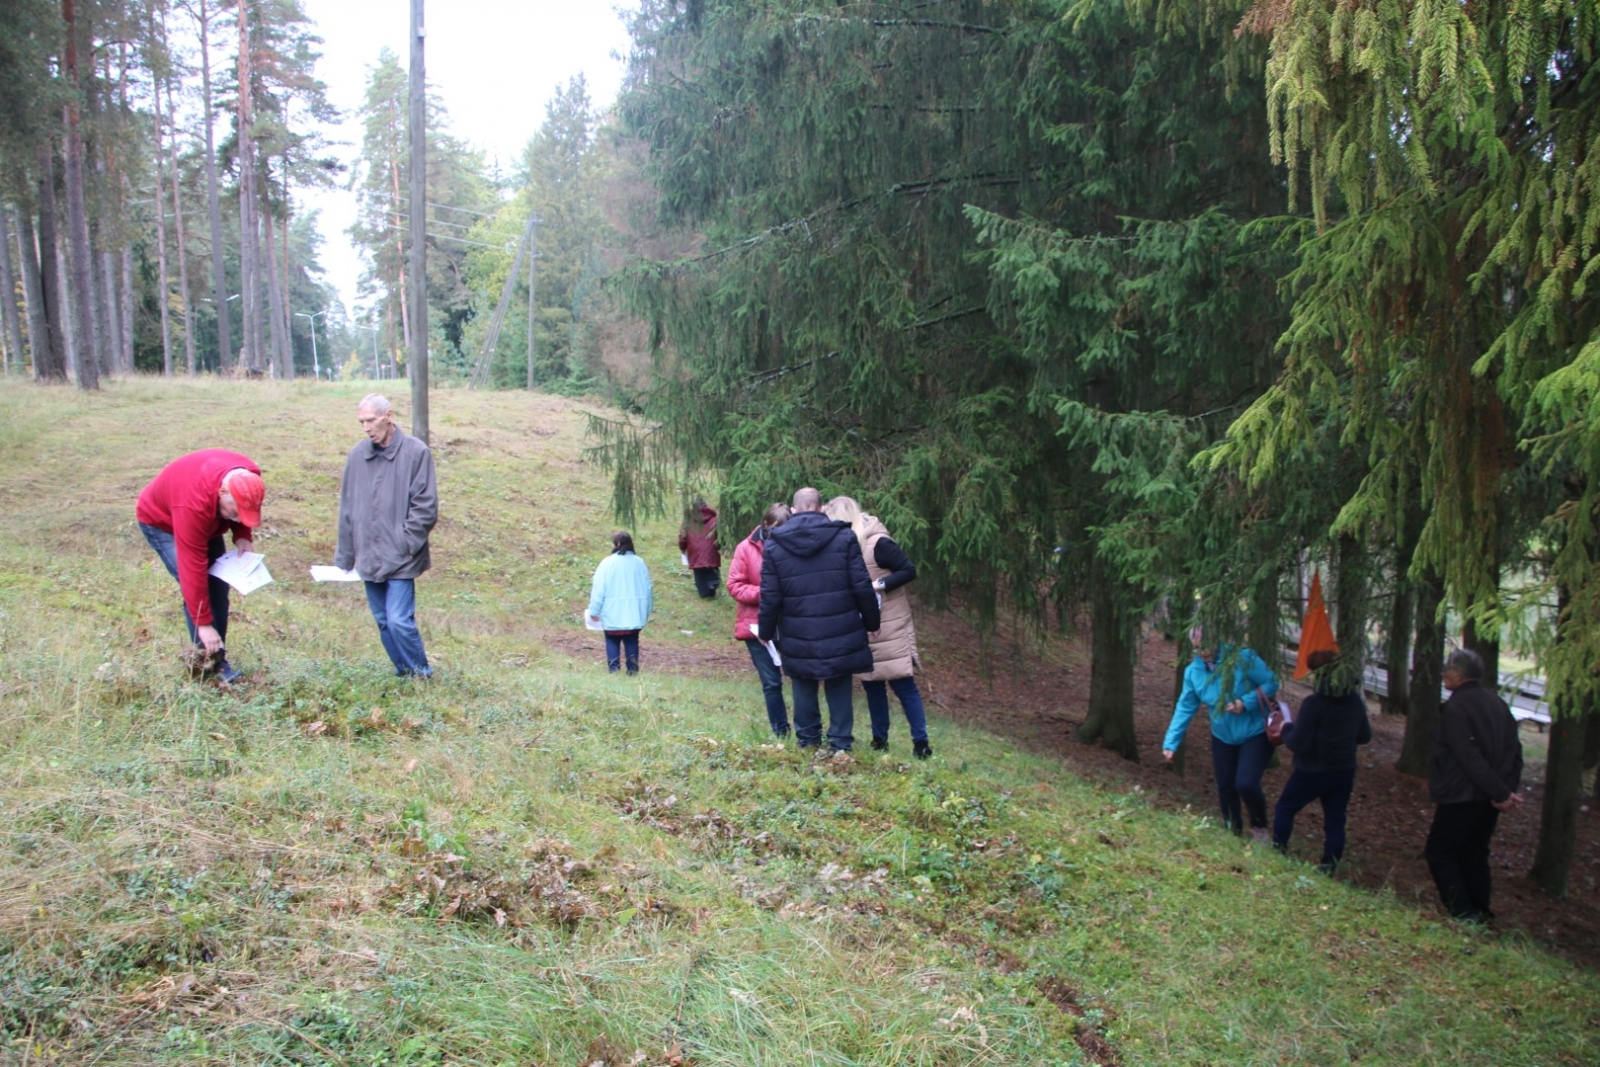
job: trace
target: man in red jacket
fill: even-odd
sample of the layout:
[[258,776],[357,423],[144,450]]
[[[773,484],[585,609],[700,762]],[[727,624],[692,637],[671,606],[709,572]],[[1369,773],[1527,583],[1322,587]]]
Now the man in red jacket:
[[218,679],[231,684],[241,676],[226,660],[225,651],[228,611],[228,584],[208,574],[211,563],[224,554],[223,533],[232,530],[234,548],[241,552],[252,551],[252,531],[259,526],[264,487],[259,467],[245,455],[224,449],[206,449],[185,455],[169,463],[145,488],[139,497],[136,512],[141,531],[170,574],[179,582],[190,638],[215,662]]

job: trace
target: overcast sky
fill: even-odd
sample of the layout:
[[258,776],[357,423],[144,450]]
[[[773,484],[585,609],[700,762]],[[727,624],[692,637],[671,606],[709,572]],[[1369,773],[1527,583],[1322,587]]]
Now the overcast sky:
[[[487,160],[509,171],[543,119],[545,106],[554,89],[579,73],[585,74],[592,102],[603,108],[616,98],[629,41],[619,10],[633,7],[631,0],[434,0],[426,6],[426,68],[429,87],[443,101],[454,133],[484,152]],[[409,65],[409,0],[304,0],[304,7],[325,43],[317,72],[328,87],[330,101],[347,115],[345,126],[329,135],[347,143],[338,150],[348,160],[353,160],[360,138],[354,114],[362,99],[368,72],[384,46],[395,52],[404,68]],[[364,264],[343,231],[355,221],[355,194],[340,190],[303,195],[302,207],[321,210],[324,244],[321,257],[327,280],[339,290],[348,311],[354,315],[356,282]]]

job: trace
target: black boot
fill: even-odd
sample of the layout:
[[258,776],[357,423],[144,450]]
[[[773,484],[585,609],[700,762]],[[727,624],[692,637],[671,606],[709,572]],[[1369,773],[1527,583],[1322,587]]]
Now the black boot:
[[929,741],[915,741],[913,748],[913,755],[918,759],[927,759],[931,757],[933,753]]
[[874,736],[871,741],[871,749],[881,751],[887,750],[888,746],[888,741],[886,737],[880,737]]

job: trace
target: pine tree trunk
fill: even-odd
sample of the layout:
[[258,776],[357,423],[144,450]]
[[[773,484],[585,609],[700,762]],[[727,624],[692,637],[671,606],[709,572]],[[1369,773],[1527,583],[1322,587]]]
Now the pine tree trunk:
[[125,243],[121,249],[119,267],[120,294],[120,319],[122,327],[122,345],[124,372],[131,375],[135,369],[134,335],[135,331],[134,311],[133,256],[131,244]]
[[241,289],[241,311],[243,324],[242,362],[248,373],[259,374],[266,370],[260,303],[262,292],[259,253],[259,221],[257,217],[257,165],[253,133],[252,62],[249,29],[249,0],[240,0],[237,9],[239,36],[237,68],[237,156],[239,171],[239,210]]
[[1440,614],[1444,599],[1443,579],[1431,569],[1415,586],[1415,639],[1412,649],[1410,688],[1410,707],[1400,756],[1395,769],[1407,774],[1425,777],[1437,732],[1439,714],[1445,630]]
[[288,358],[289,346],[284,327],[284,304],[273,230],[272,220],[263,203],[262,208],[262,254],[267,266],[268,297],[272,360],[276,376],[283,380],[291,380],[293,376],[292,360]]
[[74,343],[78,384],[85,392],[99,389],[99,347],[93,321],[93,282],[91,264],[92,257],[85,203],[84,176],[84,156],[80,107],[82,88],[78,62],[78,28],[75,15],[75,0],[61,0],[65,34],[65,73],[68,101],[65,110],[65,177],[69,235],[71,280],[69,286],[75,332]]
[[24,365],[20,323],[16,301],[16,280],[12,265],[12,249],[14,243],[11,236],[9,222],[10,208],[0,204],[0,316],[9,357],[6,372],[11,373],[10,361],[15,361],[19,374]]
[[78,357],[80,342],[78,338],[78,322],[71,297],[69,280],[71,271],[69,253],[66,234],[58,229],[56,246],[54,250],[56,261],[56,276],[59,282],[62,299],[62,326],[64,342],[65,364],[68,377],[75,381],[79,379]]
[[1334,617],[1335,637],[1339,644],[1341,660],[1357,673],[1358,679],[1364,667],[1367,617],[1364,610],[1367,588],[1365,559],[1361,542],[1350,534],[1340,534],[1335,543],[1335,578]]
[[410,348],[411,330],[406,283],[406,265],[407,257],[402,235],[406,230],[405,220],[399,210],[399,206],[402,202],[398,163],[401,145],[397,126],[391,155],[390,172],[393,199],[396,205],[395,227],[396,233],[395,241],[398,267],[398,302],[400,306],[400,320],[402,329],[400,342],[408,352]]
[[1138,763],[1139,757],[1134,725],[1133,694],[1136,622],[1131,626],[1119,609],[1111,582],[1102,575],[1095,579],[1091,598],[1092,663],[1088,714],[1076,734],[1076,740],[1086,743],[1098,742],[1128,759]]
[[1551,702],[1552,711],[1540,827],[1535,860],[1530,875],[1543,891],[1556,896],[1565,896],[1576,849],[1578,825],[1577,818],[1584,791],[1583,753],[1586,729],[1590,715],[1574,706],[1570,697],[1558,695]]
[[153,92],[156,145],[154,178],[158,260],[158,308],[163,357],[163,375],[169,379],[174,373],[170,318],[166,215],[164,192],[166,164],[166,140],[160,86]]
[[[163,167],[170,168],[170,184],[179,275],[179,289],[182,311],[187,375],[193,377],[197,371],[197,358],[193,326],[192,293],[188,268],[181,190],[181,176],[177,153],[175,127],[171,132],[171,140],[162,124],[161,93],[166,93],[166,120],[170,125],[175,115],[173,100],[173,74],[170,65],[162,84],[153,86],[157,124],[157,174]],[[160,18],[159,36],[163,44],[167,43],[166,6],[165,1],[158,6]],[[168,342],[165,324],[163,328],[164,345]],[[164,209],[158,206],[158,219],[164,215]],[[162,269],[164,279],[167,266],[163,262]],[[166,282],[162,281],[164,295],[166,291]]]
[[116,254],[104,248],[98,255],[101,301],[100,329],[103,344],[102,373],[108,376],[120,375],[123,371],[121,346],[122,328]]
[[16,216],[18,235],[18,248],[27,318],[27,332],[28,348],[36,380],[46,380],[40,362],[52,360],[48,322],[46,318],[34,222],[28,211],[19,209]]
[[198,0],[197,18],[200,38],[205,142],[205,166],[211,247],[213,300],[216,314],[218,338],[218,369],[222,374],[233,370],[234,360],[226,278],[225,246],[220,207],[220,188],[214,139],[214,119],[211,71],[209,60],[209,17],[206,0]]
[[36,380],[58,382],[67,380],[68,348],[65,333],[65,313],[57,256],[58,241],[55,184],[51,152],[49,146],[40,146],[37,154],[39,205],[39,228],[36,243],[37,259],[33,262],[39,281],[39,301],[37,341],[33,350]]
[[1410,644],[1414,626],[1414,591],[1408,576],[1423,520],[1420,510],[1420,500],[1415,498],[1420,487],[1413,485],[1407,488],[1407,499],[1399,510],[1386,649],[1387,693],[1380,705],[1385,715],[1410,716],[1409,679]]

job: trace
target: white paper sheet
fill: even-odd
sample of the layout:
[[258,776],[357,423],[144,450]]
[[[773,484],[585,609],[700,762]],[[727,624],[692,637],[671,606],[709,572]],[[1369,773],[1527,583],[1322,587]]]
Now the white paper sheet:
[[600,620],[585,614],[584,619],[586,629],[593,631],[602,631],[603,627]]
[[255,552],[241,553],[235,550],[224,554],[215,561],[208,570],[210,574],[223,580],[242,595],[246,595],[274,581],[265,564],[263,555]]
[[313,565],[310,569],[311,576],[315,582],[357,582],[363,580],[361,575],[354,569],[347,570],[328,565]]
[[782,662],[780,654],[776,646],[775,642],[763,642],[764,646],[767,650],[773,662],[777,666],[782,666]]

